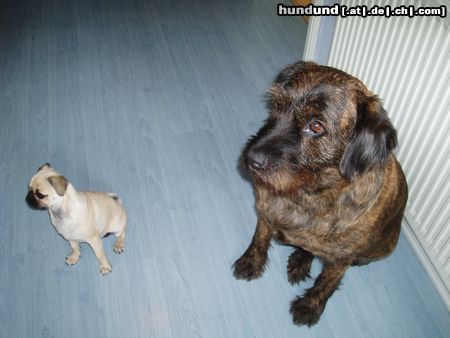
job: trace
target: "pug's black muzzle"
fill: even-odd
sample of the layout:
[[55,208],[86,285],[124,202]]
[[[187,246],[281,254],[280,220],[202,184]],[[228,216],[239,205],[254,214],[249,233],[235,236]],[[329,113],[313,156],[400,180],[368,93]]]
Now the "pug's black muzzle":
[[38,210],[43,210],[47,209],[41,206],[40,206],[32,191],[29,191],[25,199],[27,204],[31,209]]

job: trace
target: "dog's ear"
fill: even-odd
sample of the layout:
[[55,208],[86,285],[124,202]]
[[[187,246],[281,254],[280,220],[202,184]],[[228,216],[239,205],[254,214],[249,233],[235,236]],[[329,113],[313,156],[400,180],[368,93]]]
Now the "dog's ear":
[[51,165],[48,163],[46,163],[44,164],[38,168],[37,172],[38,172],[44,168],[45,167],[47,167],[51,168]]
[[364,96],[364,99],[360,100],[357,107],[357,119],[351,139],[345,150],[340,163],[340,173],[349,180],[360,174],[375,167],[384,165],[389,153],[397,144],[397,139],[396,132],[389,119],[379,100],[376,96]]
[[57,175],[59,176],[51,176],[47,178],[48,181],[55,191],[59,196],[63,196],[65,193],[69,182],[66,178],[61,175]]

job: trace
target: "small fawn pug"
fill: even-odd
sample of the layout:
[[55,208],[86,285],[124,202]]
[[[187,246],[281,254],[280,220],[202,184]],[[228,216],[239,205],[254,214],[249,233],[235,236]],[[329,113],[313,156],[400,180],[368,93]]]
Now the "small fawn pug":
[[112,250],[120,255],[124,250],[125,233],[127,226],[127,214],[118,195],[112,193],[77,191],[69,181],[46,163],[38,169],[37,173],[31,178],[26,199],[29,206],[34,209],[48,209],[51,222],[59,234],[64,238],[69,241],[72,251],[65,261],[67,265],[73,265],[77,263],[80,257],[80,251],[79,242],[87,242],[92,248],[100,264],[100,272],[103,276],[112,270],[111,265],[104,252],[101,237],[111,233],[118,237]]

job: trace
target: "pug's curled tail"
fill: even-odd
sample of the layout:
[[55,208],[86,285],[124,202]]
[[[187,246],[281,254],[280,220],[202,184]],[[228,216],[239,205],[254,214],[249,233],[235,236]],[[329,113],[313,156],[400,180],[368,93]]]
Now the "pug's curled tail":
[[122,200],[120,199],[119,195],[118,195],[114,193],[107,193],[107,195],[111,197],[111,198],[115,200],[119,203],[122,204]]

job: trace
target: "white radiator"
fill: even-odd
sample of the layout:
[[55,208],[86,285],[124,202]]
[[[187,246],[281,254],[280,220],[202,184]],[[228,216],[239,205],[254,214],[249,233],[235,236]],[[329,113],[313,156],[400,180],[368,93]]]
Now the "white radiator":
[[[406,174],[409,187],[409,199],[405,215],[404,231],[450,310],[450,208],[449,204],[450,182],[450,146],[449,142],[450,124],[450,37],[448,20],[435,17],[393,17],[389,18],[373,17],[366,18],[354,17],[342,18],[338,17],[329,55],[329,65],[342,69],[359,78],[367,85],[369,89],[380,96],[398,133],[399,145],[396,152]],[[376,1],[377,6],[389,5],[393,7],[403,5],[410,6],[412,1]],[[350,7],[366,5],[370,8],[374,1],[344,1],[340,4]],[[415,6],[430,5],[430,1],[414,1]]]

